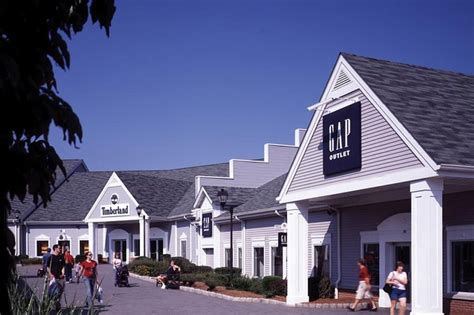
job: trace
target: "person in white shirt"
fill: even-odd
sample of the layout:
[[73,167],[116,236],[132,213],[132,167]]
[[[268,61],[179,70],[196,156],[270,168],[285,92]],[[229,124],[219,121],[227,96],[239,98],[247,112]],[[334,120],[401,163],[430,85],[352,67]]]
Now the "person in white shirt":
[[395,315],[395,308],[398,301],[400,304],[399,311],[399,315],[405,315],[407,297],[406,286],[408,282],[408,278],[407,274],[404,270],[404,265],[402,261],[397,261],[394,271],[390,272],[386,280],[386,283],[392,285],[392,290],[390,294],[391,304],[390,311],[390,315]]
[[113,267],[115,271],[115,281],[114,285],[117,286],[119,285],[119,280],[120,282],[119,275],[119,271],[122,266],[122,261],[120,258],[120,254],[118,253],[116,253],[114,258],[113,261]]

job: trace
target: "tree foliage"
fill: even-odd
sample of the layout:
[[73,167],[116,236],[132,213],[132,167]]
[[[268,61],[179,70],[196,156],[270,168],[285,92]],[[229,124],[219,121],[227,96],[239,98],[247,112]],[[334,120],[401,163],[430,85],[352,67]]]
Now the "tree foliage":
[[[9,238],[6,219],[11,208],[9,201],[15,197],[23,201],[27,194],[31,194],[35,203],[42,201],[45,205],[50,199],[50,189],[54,184],[57,168],[66,173],[61,160],[49,141],[49,129],[52,123],[62,129],[65,141],[74,146],[82,140],[83,133],[79,119],[68,102],[57,95],[58,87],[54,73],[53,62],[65,71],[70,67],[71,59],[66,39],[71,40],[74,34],[81,32],[89,18],[105,30],[107,36],[110,35],[111,22],[116,10],[114,0],[27,0],[1,0],[0,5],[0,155],[2,159],[0,166],[0,226],[2,233],[0,240],[1,258],[10,254],[5,241]],[[2,292],[0,299],[5,302],[6,272],[8,266],[0,266]],[[0,313],[8,313],[7,306],[2,302]]]

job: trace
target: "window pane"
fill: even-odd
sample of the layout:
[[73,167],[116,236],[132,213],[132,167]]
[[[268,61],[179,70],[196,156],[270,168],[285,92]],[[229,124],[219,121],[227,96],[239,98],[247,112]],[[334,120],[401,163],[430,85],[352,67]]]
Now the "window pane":
[[226,248],[225,251],[225,267],[230,267],[231,263],[230,265],[230,248]]
[[85,252],[89,251],[89,247],[88,242],[89,244],[88,240],[80,240],[79,249],[79,254],[84,256]]
[[41,256],[45,253],[47,252],[48,246],[48,241],[38,241],[36,242],[37,246],[36,251],[36,256]]
[[453,291],[460,292],[474,292],[474,241],[467,241],[463,242],[452,242],[452,259]]
[[272,247],[272,275],[282,277],[283,275],[283,252],[282,247]]
[[264,248],[262,247],[258,247],[254,248],[254,276],[261,277],[263,276],[264,270]]
[[238,248],[238,268],[242,268],[242,248]]
[[379,244],[365,244],[363,245],[364,253],[364,260],[366,261],[369,273],[371,277],[371,283],[374,285],[379,285]]
[[318,278],[322,276],[330,277],[330,260],[329,245],[322,245],[320,246],[314,246],[314,266],[313,275]]
[[134,252],[135,256],[139,256],[140,254],[140,239],[134,239]]
[[181,257],[182,257],[186,258],[187,257],[186,254],[186,241],[181,241]]

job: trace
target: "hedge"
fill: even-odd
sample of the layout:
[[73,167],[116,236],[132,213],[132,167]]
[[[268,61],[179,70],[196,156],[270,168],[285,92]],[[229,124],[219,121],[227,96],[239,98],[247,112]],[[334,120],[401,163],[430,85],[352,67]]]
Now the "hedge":
[[215,268],[214,271],[218,274],[222,274],[229,275],[227,274],[241,275],[241,273],[242,269],[240,268],[222,267],[218,267],[220,268]]
[[286,295],[287,288],[287,284],[286,280],[282,279],[281,277],[275,276],[267,276],[262,279],[262,288],[263,292],[262,293],[267,297],[271,297],[277,295]]

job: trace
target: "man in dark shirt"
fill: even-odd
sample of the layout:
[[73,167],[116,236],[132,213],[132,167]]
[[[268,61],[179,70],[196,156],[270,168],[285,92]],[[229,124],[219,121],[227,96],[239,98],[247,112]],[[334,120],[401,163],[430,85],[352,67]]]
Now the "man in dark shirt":
[[60,300],[63,293],[65,284],[64,281],[65,266],[64,257],[61,253],[61,247],[56,244],[53,247],[52,253],[48,260],[48,269],[49,283],[48,294],[51,299],[54,299],[56,310],[59,310],[61,307]]

